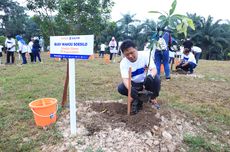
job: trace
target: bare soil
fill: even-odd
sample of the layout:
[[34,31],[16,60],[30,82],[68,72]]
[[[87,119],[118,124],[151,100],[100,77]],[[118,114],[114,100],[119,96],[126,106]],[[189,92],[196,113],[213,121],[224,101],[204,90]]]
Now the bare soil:
[[[134,151],[147,152],[170,151],[187,151],[188,147],[183,142],[183,137],[184,133],[189,132],[194,135],[203,131],[194,125],[195,122],[187,119],[186,115],[177,111],[166,109],[156,110],[151,108],[151,104],[145,103],[143,109],[135,115],[127,116],[127,103],[121,100],[119,101],[89,101],[78,103],[77,122],[77,135],[72,138],[70,134],[69,121],[69,109],[62,111],[62,117],[58,120],[57,125],[60,131],[63,135],[63,141],[57,145],[42,145],[42,151],[78,151],[83,152],[88,150],[97,151],[125,152]],[[159,102],[164,106],[164,100]]]
[[101,113],[101,117],[105,119],[106,121],[114,124],[113,128],[117,127],[116,124],[117,123],[124,123],[126,124],[126,128],[129,130],[137,132],[144,132],[152,129],[149,129],[159,125],[160,119],[155,117],[156,111],[149,105],[151,104],[144,104],[143,109],[145,110],[141,110],[138,114],[132,115],[127,115],[127,104],[119,103],[114,103],[116,102],[112,103],[92,103],[91,106],[92,110]]

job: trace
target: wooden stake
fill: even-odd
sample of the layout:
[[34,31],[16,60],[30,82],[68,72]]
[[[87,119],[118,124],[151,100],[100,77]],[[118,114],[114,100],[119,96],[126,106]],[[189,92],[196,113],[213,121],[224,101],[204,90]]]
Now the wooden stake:
[[128,85],[128,96],[127,109],[127,114],[130,115],[131,111],[131,73],[132,69],[133,68],[129,67],[129,72]]
[[62,104],[61,102],[62,106],[63,107],[64,107],[67,101],[67,92],[69,81],[69,61],[67,58],[67,66],[66,77],[64,87],[62,99]]

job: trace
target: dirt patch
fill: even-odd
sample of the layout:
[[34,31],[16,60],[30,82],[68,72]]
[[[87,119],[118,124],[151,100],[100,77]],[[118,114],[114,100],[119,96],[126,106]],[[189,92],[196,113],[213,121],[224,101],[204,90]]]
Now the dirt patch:
[[164,107],[160,110],[151,109],[151,105],[145,103],[143,109],[138,114],[129,116],[127,114],[127,105],[122,101],[95,101],[91,102],[78,103],[77,118],[77,136],[71,138],[69,124],[69,111],[62,111],[62,118],[57,122],[57,126],[63,136],[63,141],[57,145],[43,145],[41,148],[42,151],[76,151],[83,152],[90,149],[93,151],[110,151],[117,152],[138,151],[142,152],[147,151],[151,152],[166,151],[187,151],[187,149],[183,142],[183,136],[185,132],[199,132],[190,122],[186,122],[186,118],[184,116],[177,117],[176,112],[167,111],[163,110]]
[[91,106],[92,110],[93,110],[102,114],[100,115],[108,122],[116,124],[121,122],[126,124],[126,128],[129,130],[137,132],[144,132],[151,129],[152,128],[159,125],[160,119],[155,117],[156,111],[148,104],[144,104],[143,108],[140,112],[135,115],[128,116],[127,113],[127,104],[117,103],[92,103]]
[[149,104],[144,104],[143,110],[135,115],[127,116],[126,103],[121,100],[117,101],[93,101],[79,102],[77,112],[77,136],[72,137],[70,133],[70,121],[69,108],[62,111],[61,117],[56,124],[63,136],[63,140],[57,145],[49,145],[45,144],[41,146],[41,151],[47,151],[51,152],[60,151],[77,151],[81,152],[90,151],[106,151],[121,152],[134,151],[147,152],[180,151],[189,151],[183,140],[185,134],[195,135],[203,135],[208,133],[200,127],[204,125],[202,121],[190,119],[185,114],[175,110],[164,107],[163,100],[160,102],[163,107],[159,110],[152,109]]

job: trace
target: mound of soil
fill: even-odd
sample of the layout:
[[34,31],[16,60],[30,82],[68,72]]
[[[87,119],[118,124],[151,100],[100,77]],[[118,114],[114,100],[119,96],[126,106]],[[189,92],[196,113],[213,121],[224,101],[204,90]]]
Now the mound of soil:
[[124,123],[126,129],[137,132],[144,132],[148,130],[150,130],[155,126],[159,126],[160,119],[155,117],[156,111],[156,110],[152,108],[149,104],[144,104],[143,106],[143,110],[139,111],[137,114],[129,116],[127,114],[127,104],[117,103],[118,102],[113,102],[111,103],[92,103],[90,106],[92,110],[100,113],[101,117],[102,117],[108,122],[114,124]]

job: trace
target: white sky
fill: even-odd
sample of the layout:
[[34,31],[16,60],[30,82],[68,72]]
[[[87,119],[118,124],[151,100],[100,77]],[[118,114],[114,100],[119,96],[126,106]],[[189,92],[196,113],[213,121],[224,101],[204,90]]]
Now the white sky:
[[[122,18],[122,14],[130,13],[132,16],[132,14],[136,14],[135,18],[142,20],[149,19],[157,19],[158,15],[160,14],[156,14],[148,13],[148,11],[153,11],[151,10],[163,12],[164,11],[168,12],[171,7],[171,2],[172,4],[173,0],[112,0],[116,3],[115,4],[112,10],[111,16],[113,21],[116,21]],[[226,20],[226,19],[230,20],[230,0],[177,0],[177,4],[175,13],[186,15],[186,12],[191,13],[195,13],[206,18],[210,15],[216,20],[221,19]],[[18,1],[20,4],[25,6],[25,2],[28,0],[15,0],[13,1]]]
[[[129,14],[136,14],[135,18],[142,20],[149,19],[157,19],[158,15],[160,14],[156,14],[148,13],[148,11],[160,11],[160,12],[164,11],[168,12],[171,7],[171,2],[172,4],[173,0],[112,0],[115,2],[115,6],[113,8],[111,16],[112,16],[112,20],[116,21],[123,17],[122,16],[121,14],[131,13]],[[221,19],[226,20],[226,19],[230,20],[230,1],[228,0],[177,0],[177,4],[175,13],[186,15],[186,11],[187,12],[192,14],[195,13],[206,18],[210,15],[216,20]]]

